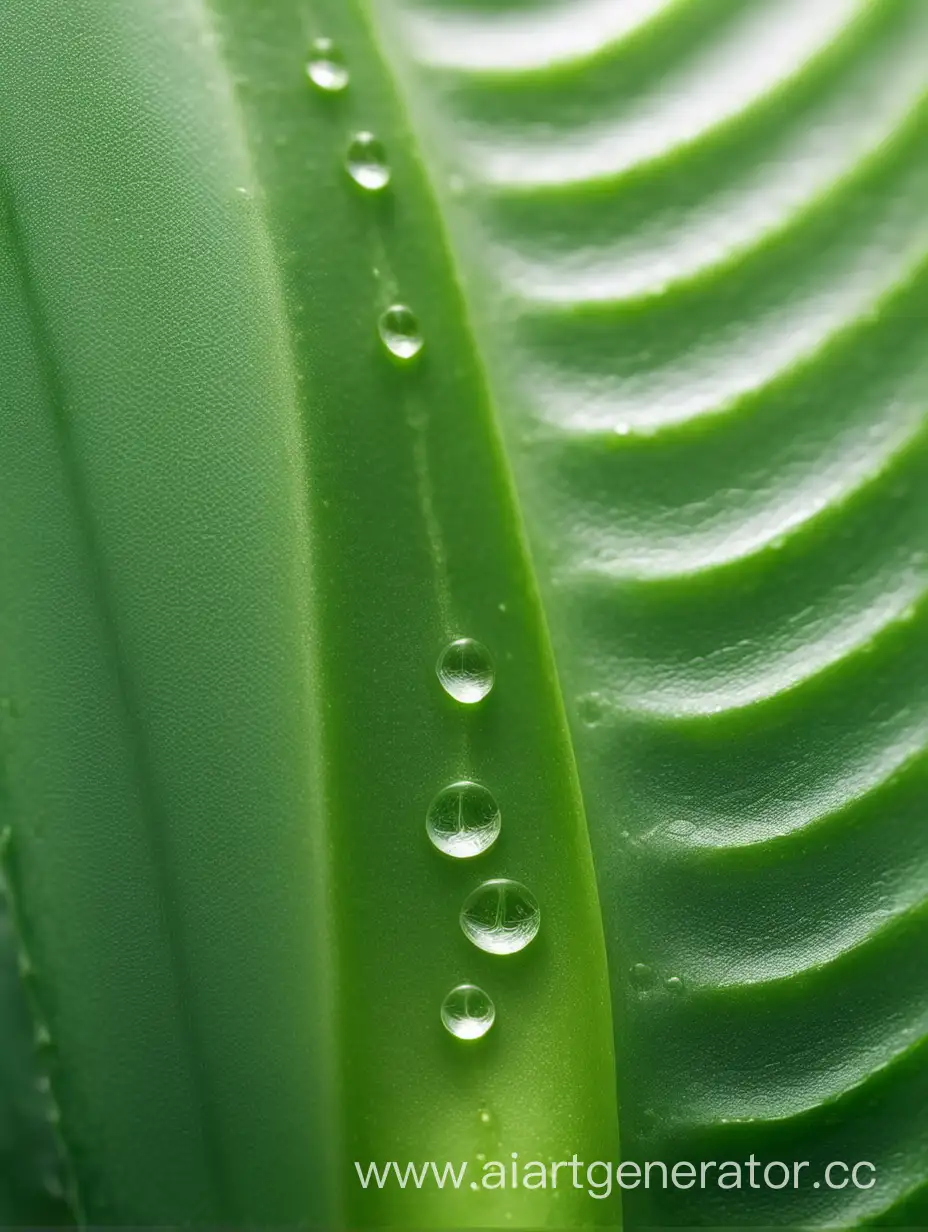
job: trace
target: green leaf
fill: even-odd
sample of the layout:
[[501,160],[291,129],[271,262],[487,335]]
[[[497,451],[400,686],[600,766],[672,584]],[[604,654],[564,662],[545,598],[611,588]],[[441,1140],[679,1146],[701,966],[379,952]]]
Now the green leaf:
[[45,1088],[47,1074],[43,1073],[20,977],[20,960],[5,895],[0,889],[0,1091],[0,1226],[54,1226],[69,1222],[67,1208],[63,1200],[64,1186],[59,1151],[49,1124],[50,1109]]
[[[339,15],[355,78],[345,100],[313,97],[304,69],[309,34],[300,5],[221,4],[212,23],[198,3],[32,2],[4,18],[4,451],[3,684],[21,711],[7,773],[23,926],[61,1062],[56,1095],[86,1217],[93,1223],[466,1225],[615,1219],[615,1208],[580,1191],[421,1193],[360,1190],[351,1161],[500,1158],[613,1157],[617,1151],[612,1038],[602,928],[571,748],[505,463],[432,201],[388,80],[362,25]],[[505,835],[477,869],[442,861],[425,840],[424,811],[439,787],[468,775],[486,782],[501,803]],[[542,934],[528,953],[505,960],[476,951],[457,924],[462,900],[485,876],[524,880],[542,903]],[[440,690],[433,666],[444,643],[463,632],[492,646],[500,680],[490,704],[466,714]],[[396,194],[365,201],[342,168],[348,133],[374,115],[392,153]],[[438,1023],[442,996],[463,979],[484,984],[499,1006],[499,1025],[483,1048],[462,1048]],[[377,339],[377,315],[400,293],[428,324],[428,348],[413,371],[393,366]]]
[[[623,1149],[635,1159],[810,1161],[799,1189],[716,1187],[625,1193],[628,1224],[924,1223],[928,1217],[928,832],[924,826],[928,665],[925,642],[928,244],[928,9],[916,0],[507,5],[392,3],[382,9],[396,71],[423,132],[426,159],[445,202],[478,338],[516,472],[574,733],[605,918],[616,1018]],[[829,1190],[822,1175],[830,1161],[875,1162],[877,1185]]]
[[[908,1222],[926,1218],[928,1129],[925,789],[925,368],[928,12],[920,0],[431,0],[161,0],[27,0],[0,17],[0,358],[0,689],[18,716],[4,748],[4,822],[14,833],[8,872],[40,1009],[57,1051],[52,1087],[82,1213],[90,1222],[462,1226],[618,1224],[619,1194],[600,1202],[585,1190],[361,1189],[352,1161],[618,1159],[616,1104],[627,1158],[807,1161],[811,1179],[832,1159],[877,1164],[875,1188],[637,1189],[622,1194],[626,1226]],[[503,959],[474,950],[457,926],[460,903],[481,878],[524,880],[541,903],[542,931],[526,952]],[[438,788],[466,776],[488,784],[501,805],[502,838],[473,864],[443,860],[424,839],[423,814]],[[442,693],[433,666],[444,644],[463,634],[491,647],[498,681],[482,705],[462,708]],[[487,1039],[466,1047],[441,1031],[441,996],[464,979],[488,988],[499,1016]],[[350,135],[369,129],[385,144],[392,182],[378,195],[353,184],[343,166]],[[393,362],[377,338],[377,317],[393,301],[412,305],[426,344],[412,363]],[[313,90],[304,63],[316,36],[334,38],[351,72],[343,92]]]

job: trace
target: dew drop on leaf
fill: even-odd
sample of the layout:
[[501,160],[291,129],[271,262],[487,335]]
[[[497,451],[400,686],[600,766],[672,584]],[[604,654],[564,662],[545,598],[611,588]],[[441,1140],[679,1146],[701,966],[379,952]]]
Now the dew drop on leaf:
[[381,141],[369,132],[363,131],[355,134],[350,143],[346,155],[346,169],[353,180],[365,190],[375,192],[383,189],[390,181],[391,173],[385,149]]
[[486,697],[493,687],[495,679],[495,668],[488,650],[482,643],[470,638],[459,638],[449,644],[442,652],[436,666],[437,675],[444,690],[454,699],[465,704],[474,704]]
[[665,982],[665,986],[669,991],[678,993],[682,991],[684,987],[683,980],[677,976],[669,976]]
[[328,93],[336,93],[345,89],[349,82],[349,72],[343,54],[330,38],[321,37],[313,40],[306,66],[307,75],[312,83],[319,89]]
[[443,1000],[441,1008],[441,1021],[450,1034],[460,1039],[471,1040],[482,1038],[489,1031],[495,1020],[495,1006],[489,995],[481,988],[472,984],[461,984],[452,989]]
[[473,944],[485,952],[502,955],[516,953],[530,944],[537,935],[540,925],[540,908],[534,896],[524,885],[510,879],[492,879],[482,884],[467,897],[460,914],[460,921],[463,932]]
[[405,361],[410,360],[420,352],[423,346],[423,341],[416,316],[409,307],[401,304],[393,304],[382,313],[378,322],[378,328],[381,339],[387,350],[396,357]]
[[642,962],[638,962],[633,965],[630,971],[630,978],[634,986],[640,990],[645,990],[653,986],[655,979],[654,972],[650,966]]
[[432,801],[427,811],[426,828],[429,839],[439,851],[456,858],[471,858],[489,849],[498,837],[501,827],[501,814],[495,798],[487,788],[475,782],[464,780],[445,787]]
[[577,711],[582,722],[588,726],[596,726],[603,722],[606,715],[606,704],[599,693],[591,693],[579,697],[577,703]]

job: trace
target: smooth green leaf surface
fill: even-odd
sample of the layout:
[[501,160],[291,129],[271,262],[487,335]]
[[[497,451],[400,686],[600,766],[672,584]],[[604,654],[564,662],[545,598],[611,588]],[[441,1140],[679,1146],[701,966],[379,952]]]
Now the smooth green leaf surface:
[[[157,6],[32,3],[5,18],[5,366],[4,685],[21,711],[8,771],[15,888],[60,1064],[55,1089],[87,1219],[123,1223],[501,1225],[617,1218],[615,1206],[566,1191],[554,1206],[546,1193],[362,1193],[350,1160],[617,1153],[613,1053],[602,928],[571,748],[505,464],[432,203],[392,90],[359,19],[339,14],[356,78],[346,100],[313,98],[303,69],[309,33],[298,5]],[[505,817],[504,837],[478,868],[443,863],[424,838],[424,809],[439,787],[470,775],[492,787]],[[525,880],[542,903],[543,932],[529,952],[504,961],[475,951],[457,925],[461,902],[484,876]],[[433,664],[445,641],[465,632],[492,646],[500,682],[490,705],[466,714],[440,691]],[[485,984],[499,1004],[500,1025],[481,1050],[461,1049],[442,1031],[437,1012],[445,991],[466,978]],[[375,117],[394,154],[395,196],[364,201],[341,166],[349,131]],[[393,367],[377,341],[376,316],[399,294],[429,323],[429,349],[412,372]]]
[[[917,1224],[928,1219],[925,568],[928,10],[922,0],[189,0],[28,0],[0,15],[0,281],[0,691],[16,713],[3,747],[3,816],[18,923],[54,1048],[52,1087],[83,1216],[96,1223],[476,1226]],[[631,1190],[599,1202],[582,1191],[360,1191],[352,1160],[617,1159],[623,1158],[704,1160],[875,1161],[875,1188]],[[457,927],[462,898],[487,875],[525,880],[543,908],[539,940],[508,960],[477,952]],[[442,861],[424,839],[424,810],[439,787],[465,776],[487,783],[503,810],[502,839],[473,865]],[[468,711],[441,694],[433,667],[443,644],[462,633],[484,640],[497,660],[497,688]],[[496,999],[499,1021],[481,1045],[462,1049],[438,1024],[440,998],[460,980],[476,980]],[[364,194],[343,168],[351,133],[371,129],[386,144],[393,178],[382,195]],[[393,363],[377,340],[377,315],[396,299],[413,305],[426,342],[414,364]],[[343,47],[352,79],[342,94],[314,92],[304,72],[309,41],[324,34]]]

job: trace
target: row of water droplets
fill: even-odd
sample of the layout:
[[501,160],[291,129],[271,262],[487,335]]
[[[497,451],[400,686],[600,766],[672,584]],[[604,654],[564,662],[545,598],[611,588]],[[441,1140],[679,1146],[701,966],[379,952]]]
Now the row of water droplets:
[[[498,955],[514,954],[529,945],[540,929],[540,908],[534,896],[523,884],[504,877],[484,881],[466,898],[460,913],[460,925],[465,935],[479,950]],[[493,795],[483,784],[463,779],[442,789],[431,802],[426,814],[426,831],[435,849],[452,858],[467,859],[483,854],[496,842],[501,830],[501,812]],[[444,692],[463,705],[474,705],[484,700],[495,684],[495,670],[488,649],[472,638],[459,638],[442,650],[435,669]],[[495,1007],[490,995],[474,984],[460,984],[449,992],[441,1005],[441,1019],[447,1030],[460,1039],[477,1039],[488,1033],[495,1019]]]
[[[524,885],[504,877],[484,881],[465,900],[458,919],[465,936],[478,948],[490,954],[505,955],[523,950],[538,934],[541,913],[536,899]],[[497,841],[501,828],[501,813],[495,798],[485,786],[470,780],[459,780],[443,788],[430,803],[426,817],[426,832],[436,851],[455,859],[469,859],[484,853]],[[435,668],[444,692],[464,706],[482,702],[493,688],[496,673],[488,649],[472,638],[457,638],[444,649]],[[474,984],[459,984],[448,993],[441,1006],[440,1019],[450,1033],[460,1039],[478,1039],[487,1033],[494,1023],[496,1012],[491,996]],[[390,184],[391,172],[384,144],[369,130],[352,135],[345,154],[345,169],[353,181],[366,192],[380,193]],[[379,315],[378,330],[383,345],[397,360],[410,361],[422,350],[423,340],[415,314],[404,304],[394,303]],[[349,87],[350,73],[343,54],[330,38],[315,39],[306,66],[308,79],[320,92],[337,95]]]
[[[506,879],[495,879],[482,884],[466,901],[460,916],[462,929],[474,944],[490,953],[514,953],[528,945],[537,933],[541,916],[535,898],[522,884]],[[427,813],[426,830],[435,848],[452,858],[472,858],[491,848],[501,830],[501,814],[494,797],[486,787],[467,779],[447,785],[433,800]],[[494,685],[494,670],[488,650],[473,639],[459,638],[444,650],[436,670],[445,692],[464,705],[483,701]],[[478,1038],[490,1030],[496,1014],[491,997],[475,985],[462,984],[448,994],[440,1012],[446,1028],[460,1038]],[[345,169],[353,181],[366,192],[379,193],[389,185],[392,174],[384,145],[371,131],[360,130],[351,137],[345,155]],[[412,360],[421,350],[424,342],[415,313],[403,303],[388,306],[378,318],[378,332],[385,348],[400,361]],[[321,37],[313,41],[306,67],[307,77],[319,91],[336,95],[349,88],[350,72],[343,54],[331,38]],[[638,991],[649,990],[657,980],[650,965],[638,962],[630,969],[631,982]],[[601,701],[595,694],[581,701],[581,717],[594,726],[600,715]],[[684,981],[673,975],[664,981],[667,990],[682,991]]]
[[[386,189],[391,179],[391,171],[385,147],[375,134],[365,129],[352,134],[345,155],[345,169],[353,181],[365,192],[378,193]],[[423,340],[416,316],[407,305],[394,302],[383,311],[378,320],[378,332],[383,344],[390,353],[401,361],[410,361],[422,350]],[[349,86],[350,74],[343,54],[331,39],[322,37],[313,41],[305,70],[310,81],[318,90],[328,94],[339,94]]]
[[[472,858],[490,849],[500,833],[501,815],[496,800],[487,788],[468,779],[445,786],[433,800],[427,812],[426,829],[434,847],[452,858]],[[528,945],[538,931],[540,916],[536,900],[524,886],[504,878],[485,882],[466,900],[460,916],[463,931],[476,946],[492,953],[514,953]],[[438,676],[447,694],[467,705],[482,701],[493,687],[495,672],[487,649],[473,639],[458,639],[447,647],[438,663]],[[491,997],[475,985],[462,984],[447,994],[440,1014],[447,1029],[460,1038],[478,1038],[490,1030],[496,1014]],[[371,131],[363,130],[352,135],[345,154],[345,169],[353,181],[367,193],[381,193],[392,180],[385,146]],[[422,349],[423,339],[416,316],[408,306],[395,302],[379,315],[378,330],[383,346],[400,361],[412,360]],[[321,92],[337,95],[349,87],[350,73],[343,54],[330,38],[318,38],[313,42],[305,69],[310,82]],[[630,967],[630,981],[638,992],[646,992],[655,985],[657,977],[650,965],[639,962]],[[579,702],[582,721],[594,726],[602,719],[603,701],[594,693]],[[665,988],[676,993],[684,988],[679,976],[671,976],[664,981]]]

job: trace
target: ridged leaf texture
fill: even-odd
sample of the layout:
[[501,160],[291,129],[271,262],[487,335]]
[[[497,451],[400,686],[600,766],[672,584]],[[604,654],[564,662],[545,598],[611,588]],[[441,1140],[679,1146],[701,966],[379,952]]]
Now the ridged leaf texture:
[[[0,1168],[1,1219],[96,1223],[357,1226],[917,1226],[928,1222],[928,845],[926,805],[928,480],[928,7],[919,0],[393,0],[27,0],[0,15],[0,414],[0,661],[3,863],[15,927],[1,932]],[[504,1158],[783,1160],[874,1162],[874,1188],[630,1190],[599,1202],[582,1191],[361,1191],[351,1161]],[[539,940],[507,959],[477,953],[456,924],[462,898],[485,876],[524,880],[542,905]],[[466,776],[491,786],[504,816],[500,842],[474,863],[442,861],[424,839],[424,811],[438,788]],[[498,683],[484,704],[463,709],[441,693],[433,666],[443,644],[464,634],[492,648]],[[480,1045],[460,1047],[437,1021],[442,995],[465,978],[492,992],[499,1021]],[[394,363],[377,338],[377,316],[395,300],[412,305],[426,342],[415,362]],[[386,146],[390,186],[365,194],[344,170],[350,135],[368,129]],[[344,52],[349,86],[327,95],[306,79],[309,44],[323,35]]]

